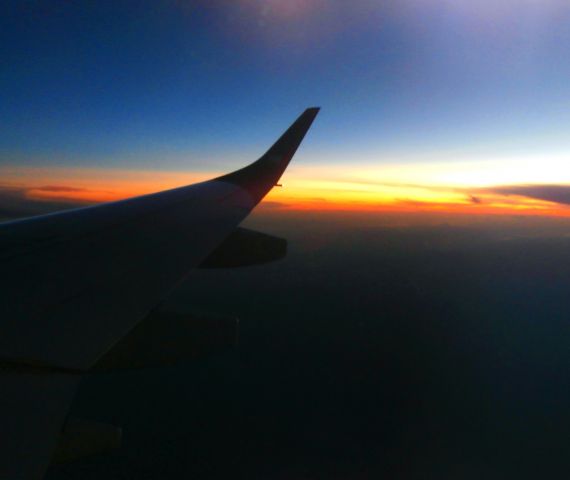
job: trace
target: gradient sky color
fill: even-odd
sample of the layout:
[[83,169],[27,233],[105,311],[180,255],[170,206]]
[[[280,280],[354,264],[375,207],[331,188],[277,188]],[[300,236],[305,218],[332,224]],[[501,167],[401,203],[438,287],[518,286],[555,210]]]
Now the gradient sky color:
[[3,3],[0,9],[0,171],[2,188],[22,188],[33,198],[108,200],[166,188],[238,168],[259,156],[306,106],[319,105],[323,110],[284,180],[285,188],[273,193],[270,200],[300,207],[370,208],[377,206],[464,208],[470,211],[495,208],[564,212],[565,197],[544,195],[544,186],[569,184],[570,120],[570,3],[558,0],[387,0],[266,0],[43,2],[22,0]]

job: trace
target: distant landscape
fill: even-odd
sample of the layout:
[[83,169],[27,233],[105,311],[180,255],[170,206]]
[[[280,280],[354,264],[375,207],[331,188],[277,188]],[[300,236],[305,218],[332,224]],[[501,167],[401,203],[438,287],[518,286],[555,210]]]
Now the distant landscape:
[[435,219],[375,215],[280,211],[262,206],[245,224],[290,239],[287,259],[270,265],[227,271],[196,271],[169,299],[176,308],[234,314],[240,317],[240,345],[233,351],[174,368],[85,377],[70,415],[113,423],[124,428],[124,446],[116,453],[52,468],[48,480],[91,479],[157,479],[200,478],[307,479],[542,478],[570,468],[570,445],[567,441],[570,424],[569,350],[570,221],[564,219],[494,216],[463,224],[460,217]]

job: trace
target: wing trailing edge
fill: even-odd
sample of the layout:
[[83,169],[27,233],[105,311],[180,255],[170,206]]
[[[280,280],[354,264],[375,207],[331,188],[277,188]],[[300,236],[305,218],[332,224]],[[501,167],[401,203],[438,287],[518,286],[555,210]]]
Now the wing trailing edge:
[[157,308],[138,324],[112,348],[92,367],[91,372],[104,372],[169,366],[224,351],[236,345],[238,337],[239,322],[237,318],[228,316],[214,315],[196,312],[180,312]]

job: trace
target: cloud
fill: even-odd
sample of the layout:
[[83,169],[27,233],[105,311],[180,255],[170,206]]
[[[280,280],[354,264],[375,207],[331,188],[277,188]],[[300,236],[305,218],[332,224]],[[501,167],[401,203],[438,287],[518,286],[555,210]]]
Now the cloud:
[[480,197],[470,194],[468,194],[469,201],[473,204],[480,204],[482,203],[482,199]]
[[511,186],[505,186],[491,187],[480,191],[483,193],[492,193],[507,196],[521,196],[566,205],[570,205],[570,185],[513,185]]
[[50,185],[46,185],[48,186],[43,186],[35,187],[32,189],[38,191],[51,192],[83,192],[87,191],[86,189],[66,186]]
[[39,199],[30,197],[29,192],[36,189],[18,186],[4,185],[0,185],[0,221],[12,220],[19,218],[45,214],[57,211],[84,206],[85,202],[56,199]]

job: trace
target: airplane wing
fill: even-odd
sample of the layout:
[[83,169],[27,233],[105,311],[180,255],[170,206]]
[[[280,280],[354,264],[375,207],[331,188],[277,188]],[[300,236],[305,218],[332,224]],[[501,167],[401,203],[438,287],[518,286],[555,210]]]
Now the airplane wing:
[[319,108],[308,108],[259,160],[242,169],[206,182],[121,201],[28,219],[0,224],[0,332],[0,478],[41,478],[52,453],[80,374],[89,370],[159,304],[190,270],[200,265],[233,234],[240,223],[278,181],[318,113]]

